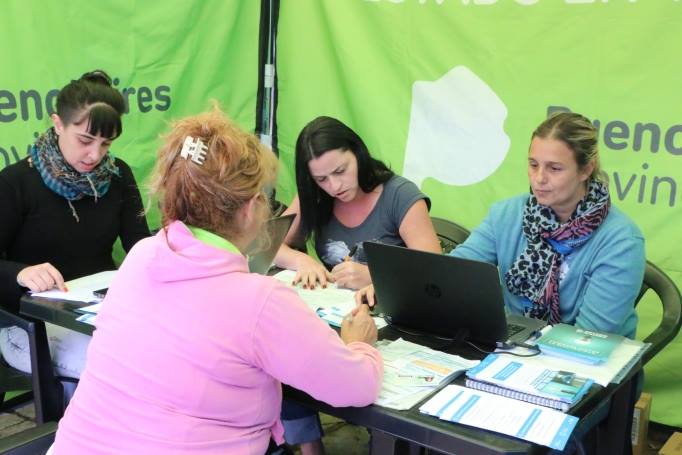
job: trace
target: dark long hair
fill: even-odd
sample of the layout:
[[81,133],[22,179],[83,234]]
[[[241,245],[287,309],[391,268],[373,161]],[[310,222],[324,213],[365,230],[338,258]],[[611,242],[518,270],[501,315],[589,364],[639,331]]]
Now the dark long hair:
[[122,133],[122,124],[121,117],[126,109],[123,97],[112,85],[110,77],[103,70],[96,70],[83,74],[78,80],[73,80],[61,89],[57,97],[56,111],[65,126],[74,123],[78,124],[87,118],[88,122],[88,134],[99,135],[106,138],[115,139]]
[[323,226],[328,223],[332,213],[334,199],[321,189],[311,176],[308,164],[310,160],[321,156],[328,151],[338,149],[352,152],[357,159],[358,177],[359,187],[366,193],[373,191],[376,187],[388,181],[395,174],[384,163],[371,157],[365,144],[355,131],[337,119],[325,116],[321,116],[313,120],[304,127],[298,137],[296,145],[296,179],[301,215],[300,233],[305,240],[309,239],[312,235],[319,236]]

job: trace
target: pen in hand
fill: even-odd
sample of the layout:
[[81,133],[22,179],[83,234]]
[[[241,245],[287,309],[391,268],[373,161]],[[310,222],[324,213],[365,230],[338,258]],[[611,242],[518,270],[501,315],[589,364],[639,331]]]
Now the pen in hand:
[[344,262],[348,262],[353,260],[353,256],[356,254],[358,247],[358,245],[356,244],[350,249],[348,253],[344,258]]

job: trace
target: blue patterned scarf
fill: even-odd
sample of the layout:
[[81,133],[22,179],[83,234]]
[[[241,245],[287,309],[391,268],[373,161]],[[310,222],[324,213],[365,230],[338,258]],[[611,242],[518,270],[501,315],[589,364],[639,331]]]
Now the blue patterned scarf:
[[53,127],[49,129],[38,138],[29,151],[31,163],[38,171],[45,185],[54,192],[67,200],[75,220],[80,221],[71,201],[82,199],[86,196],[94,197],[95,201],[106,194],[109,188],[112,176],[120,176],[120,172],[111,154],[107,153],[98,165],[91,172],[81,173],[67,163],[58,146],[58,137]]
[[561,224],[551,208],[539,204],[532,193],[525,206],[523,218],[523,233],[527,240],[527,247],[515,261],[505,275],[505,280],[508,290],[516,295],[527,298],[532,305],[526,310],[526,316],[547,320],[553,324],[561,322],[559,299],[560,270],[564,257],[587,242],[593,233],[601,224],[608,214],[610,207],[610,197],[606,185],[596,180],[590,180],[586,196],[579,202],[573,215],[566,223]]

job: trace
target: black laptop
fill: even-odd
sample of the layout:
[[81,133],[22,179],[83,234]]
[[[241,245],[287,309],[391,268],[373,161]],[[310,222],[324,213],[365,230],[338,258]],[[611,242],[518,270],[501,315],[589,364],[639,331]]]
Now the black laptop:
[[[289,215],[272,218],[268,220],[266,228],[270,238],[267,248],[250,255],[248,262],[250,273],[267,274],[277,253],[287,234],[296,214]],[[257,242],[254,242],[247,250],[253,250]]]
[[497,267],[488,263],[371,242],[363,242],[377,301],[377,311],[383,313],[387,322],[392,325],[452,339],[464,338],[471,341],[493,346],[500,341],[525,341],[535,331],[546,325],[544,321],[513,315],[506,315],[502,290]]

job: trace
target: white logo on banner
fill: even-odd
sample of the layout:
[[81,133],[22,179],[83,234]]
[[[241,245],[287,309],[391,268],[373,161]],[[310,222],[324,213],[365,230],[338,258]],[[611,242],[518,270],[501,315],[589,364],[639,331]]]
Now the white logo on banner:
[[457,66],[435,82],[418,81],[413,84],[412,95],[412,104],[403,171],[403,175],[420,187],[427,177],[431,177],[443,183],[460,186],[469,185],[482,181],[493,173],[503,161],[509,149],[510,139],[502,128],[507,115],[507,108],[493,90],[475,74],[465,66]]

